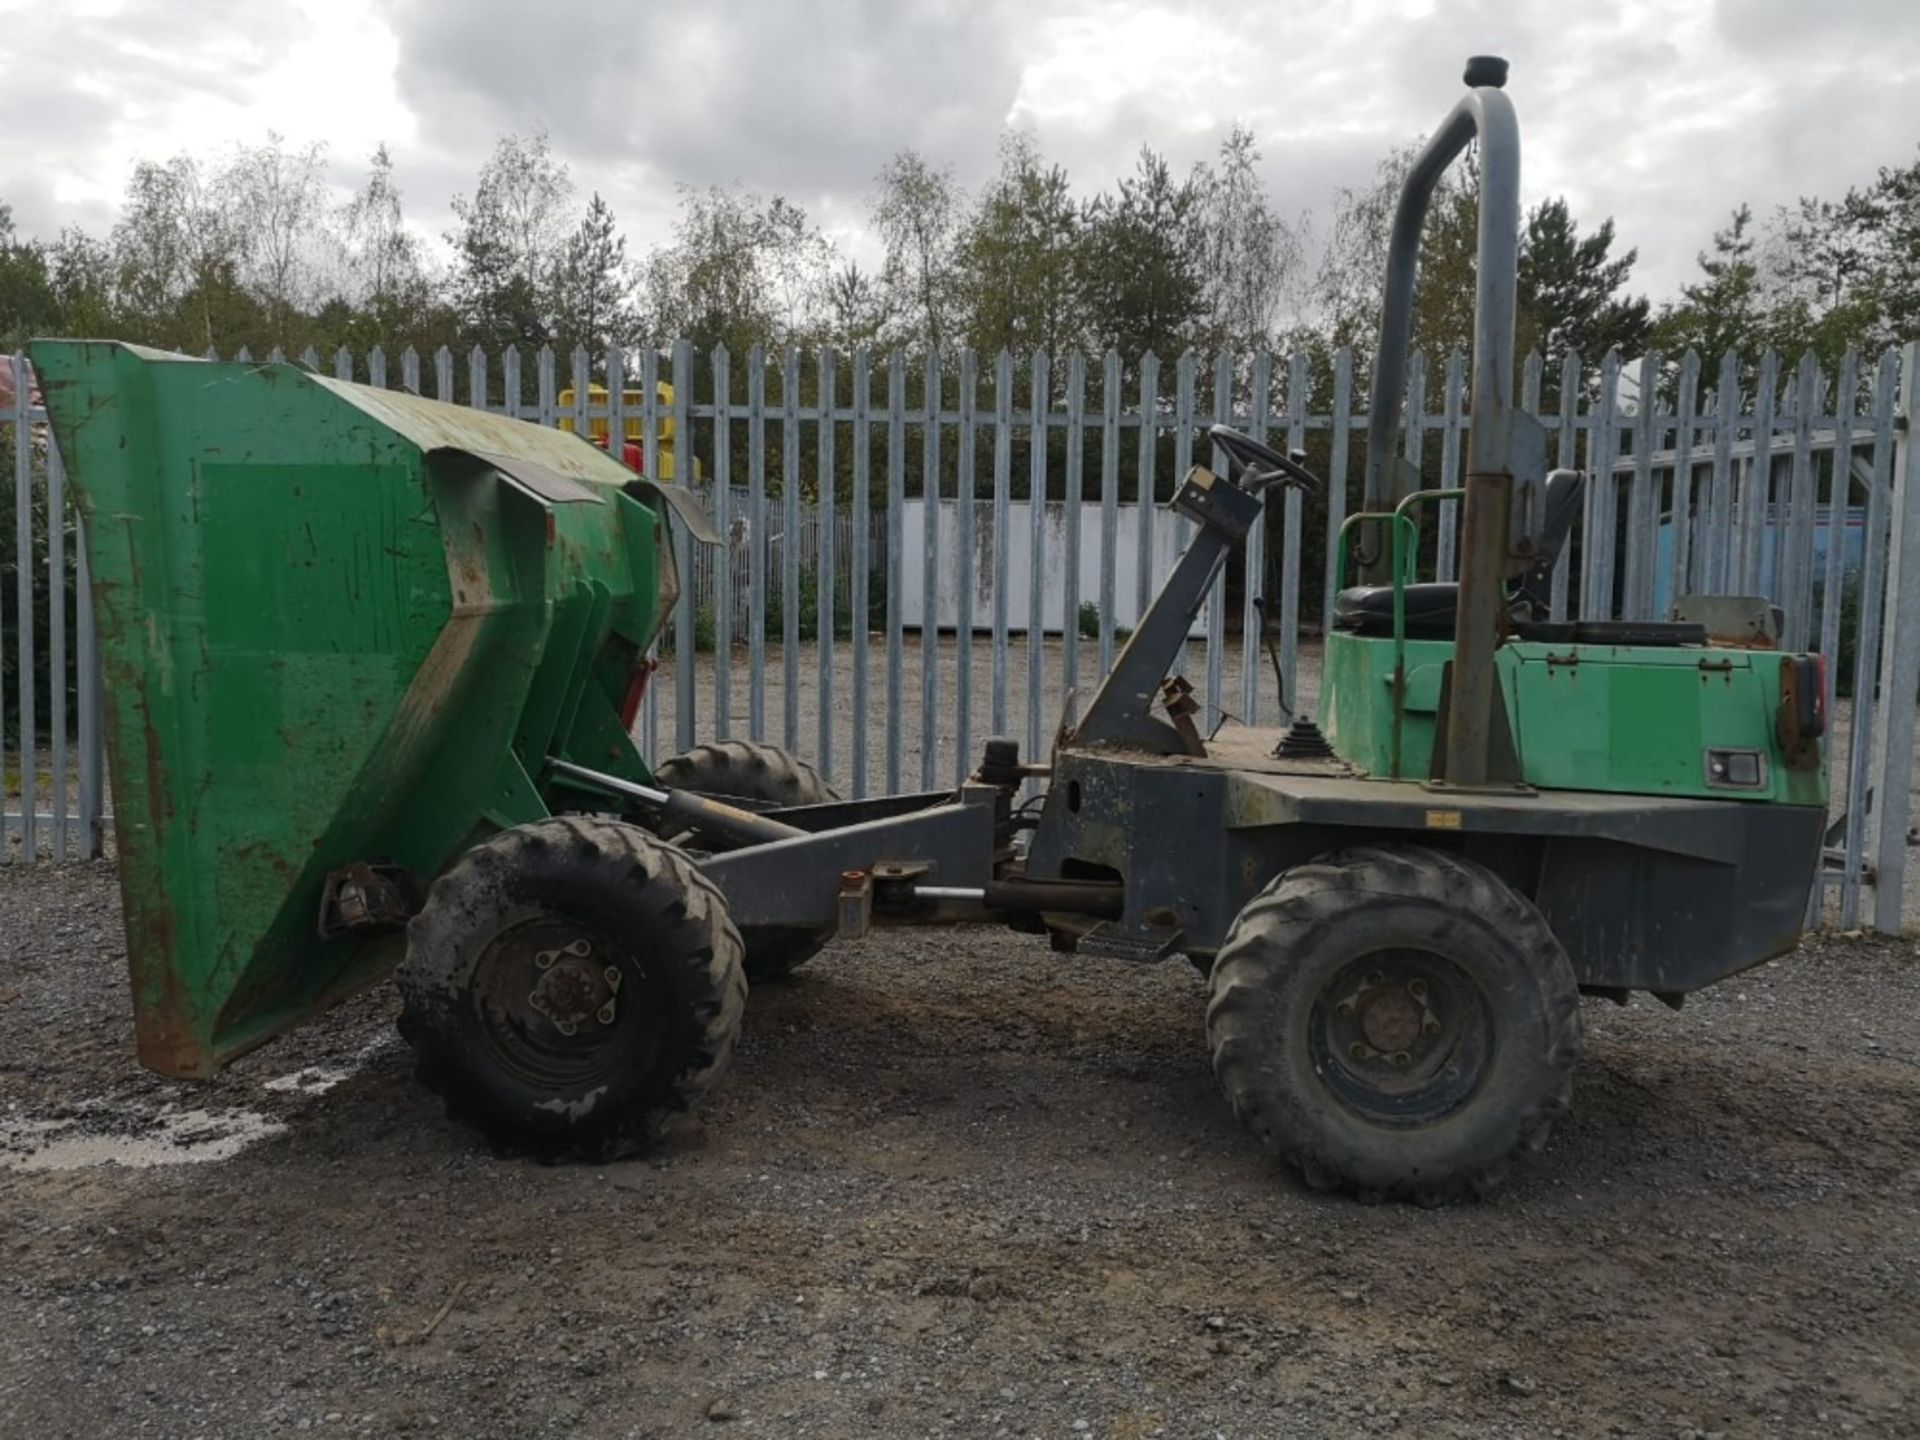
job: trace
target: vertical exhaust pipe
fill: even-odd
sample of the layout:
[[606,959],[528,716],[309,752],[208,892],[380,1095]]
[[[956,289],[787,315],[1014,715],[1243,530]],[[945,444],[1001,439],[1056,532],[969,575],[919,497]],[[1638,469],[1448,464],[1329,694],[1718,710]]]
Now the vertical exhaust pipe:
[[[1403,185],[1394,217],[1371,398],[1363,503],[1368,510],[1390,509],[1406,496],[1394,465],[1396,431],[1402,410],[1419,244],[1432,194],[1447,166],[1477,137],[1480,172],[1476,296],[1467,466],[1460,563],[1460,593],[1442,778],[1450,785],[1470,787],[1487,784],[1495,681],[1494,657],[1509,566],[1509,530],[1512,493],[1513,357],[1517,291],[1520,148],[1516,115],[1503,90],[1509,66],[1502,58],[1482,56],[1469,59],[1464,78],[1471,91],[1458,102],[1416,159]],[[1368,583],[1391,583],[1385,538],[1377,534],[1361,574]]]

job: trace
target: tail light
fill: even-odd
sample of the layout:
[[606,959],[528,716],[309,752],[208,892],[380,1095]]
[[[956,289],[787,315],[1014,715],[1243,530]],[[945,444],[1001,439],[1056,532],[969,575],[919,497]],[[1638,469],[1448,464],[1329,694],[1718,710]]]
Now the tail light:
[[1793,769],[1816,768],[1819,756],[1818,742],[1827,730],[1825,663],[1823,657],[1816,655],[1783,656],[1780,668],[1781,694],[1776,728],[1785,763]]

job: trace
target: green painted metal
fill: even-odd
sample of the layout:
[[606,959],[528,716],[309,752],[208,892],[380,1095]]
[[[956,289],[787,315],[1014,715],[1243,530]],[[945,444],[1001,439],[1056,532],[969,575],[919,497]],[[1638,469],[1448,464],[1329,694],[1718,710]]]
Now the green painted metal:
[[[1543,789],[1826,805],[1826,766],[1797,770],[1787,766],[1776,731],[1784,654],[1740,649],[1575,645],[1509,641],[1495,652],[1496,675],[1525,783]],[[1414,582],[1419,536],[1412,510],[1419,503],[1463,496],[1462,490],[1426,490],[1410,494],[1393,510],[1348,516],[1339,532],[1335,566],[1336,587],[1345,584],[1351,530],[1369,519],[1388,523],[1392,540],[1393,633],[1390,639],[1333,632],[1325,640],[1323,730],[1337,753],[1373,777],[1424,778],[1430,774],[1442,682],[1455,649],[1451,641],[1406,638],[1403,593]],[[1765,758],[1763,784],[1738,790],[1709,782],[1708,750],[1755,750]]]
[[[1334,573],[1336,592],[1345,585],[1351,533],[1358,524],[1370,521],[1385,522],[1391,535],[1392,637],[1393,651],[1392,706],[1389,715],[1389,759],[1384,773],[1397,776],[1409,773],[1404,767],[1403,731],[1408,713],[1432,714],[1432,705],[1415,712],[1413,704],[1404,702],[1401,687],[1407,684],[1405,616],[1405,588],[1414,581],[1419,545],[1419,530],[1414,511],[1428,502],[1465,499],[1464,487],[1416,491],[1404,497],[1392,511],[1359,512],[1347,518],[1339,529]],[[1431,750],[1431,722],[1424,748]]]
[[[1510,640],[1496,652],[1497,673],[1525,782],[1541,789],[1817,805],[1826,804],[1825,766],[1796,770],[1787,765],[1776,730],[1782,693],[1781,666],[1792,658],[1779,652],[1713,648],[1573,645]],[[1393,640],[1334,632],[1326,640],[1323,729],[1338,755],[1374,776],[1394,776],[1393,701],[1396,654]],[[1425,779],[1430,770],[1441,682],[1454,648],[1449,640],[1405,640],[1405,698],[1400,740],[1400,776]],[[1763,784],[1740,790],[1710,783],[1705,762],[1708,750],[1754,750],[1765,759]]]
[[[1324,646],[1321,728],[1338,755],[1375,777],[1390,778],[1401,775],[1424,778],[1428,772],[1436,724],[1440,674],[1452,655],[1451,641],[1359,637],[1337,630],[1328,633]],[[1402,650],[1407,681],[1406,703],[1397,710],[1394,704],[1396,661]]]
[[548,814],[539,771],[550,753],[644,782],[651,777],[620,720],[619,706],[675,587],[657,508],[623,491],[633,474],[587,441],[513,420],[317,376],[291,366],[216,363],[106,342],[44,342],[31,347],[54,429],[88,526],[117,841],[141,1060],[166,1074],[203,1075],[391,966],[397,936],[318,933],[326,877],[356,861],[394,865],[421,886],[480,833]]

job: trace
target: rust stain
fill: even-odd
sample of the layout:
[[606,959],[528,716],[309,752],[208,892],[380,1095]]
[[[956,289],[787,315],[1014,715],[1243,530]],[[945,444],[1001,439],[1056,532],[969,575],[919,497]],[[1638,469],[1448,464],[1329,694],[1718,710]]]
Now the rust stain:
[[[135,1014],[136,1050],[141,1063],[163,1074],[183,1078],[206,1078],[216,1069],[211,1053],[199,1033],[190,996],[176,969],[178,939],[174,915],[163,889],[143,897],[135,894],[139,883],[133,870],[122,869],[122,893],[126,927],[129,973],[136,1000]],[[122,839],[121,854],[128,854]]]
[[[191,1078],[212,1074],[212,1058],[197,1031],[191,999],[177,971],[178,934],[170,898],[155,873],[149,893],[139,868],[123,861],[122,886],[130,976],[138,1003],[136,1007],[136,1041],[140,1061],[163,1074]],[[170,833],[175,811],[159,734],[143,694],[138,699],[143,734],[149,843],[156,865]],[[123,832],[117,837],[119,854],[129,857],[137,852]]]
[[143,694],[139,702],[144,743],[148,817],[158,842],[175,814],[167,779],[158,730],[153,721],[151,710]]
[[228,853],[232,860],[254,862],[264,861],[276,874],[283,883],[290,887],[296,879],[298,872],[293,865],[263,840],[256,840],[233,848]]

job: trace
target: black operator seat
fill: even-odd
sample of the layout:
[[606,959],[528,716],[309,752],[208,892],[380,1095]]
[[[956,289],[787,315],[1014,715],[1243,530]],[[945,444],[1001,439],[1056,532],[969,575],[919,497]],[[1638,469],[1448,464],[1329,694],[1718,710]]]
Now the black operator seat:
[[[1547,611],[1552,570],[1567,540],[1580,507],[1584,478],[1580,471],[1556,471],[1547,480],[1539,557],[1515,590],[1515,598],[1523,598],[1535,614],[1544,616]],[[1459,587],[1457,582],[1419,582],[1404,587],[1405,633],[1411,638],[1436,639],[1452,638],[1455,634]],[[1391,636],[1393,628],[1393,586],[1387,585],[1347,587],[1336,598],[1334,624],[1337,629],[1368,636]]]
[[[1584,473],[1567,470],[1554,472],[1546,482],[1545,511],[1537,560],[1508,595],[1513,632],[1518,638],[1560,643],[1657,646],[1706,645],[1706,626],[1695,622],[1625,621],[1549,621],[1552,573],[1569,537],[1584,491]],[[1457,582],[1421,582],[1404,587],[1405,634],[1412,639],[1452,639],[1456,632],[1458,593]],[[1336,598],[1334,628],[1368,637],[1393,635],[1393,591],[1390,585],[1345,588]]]

